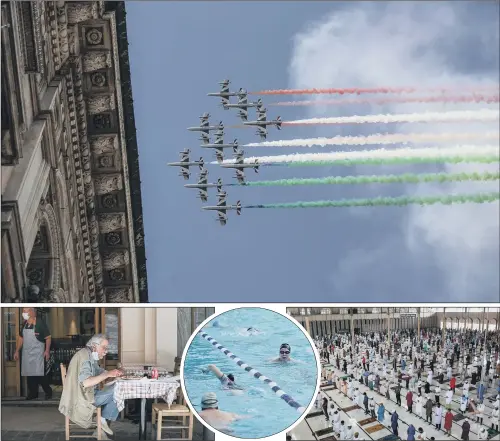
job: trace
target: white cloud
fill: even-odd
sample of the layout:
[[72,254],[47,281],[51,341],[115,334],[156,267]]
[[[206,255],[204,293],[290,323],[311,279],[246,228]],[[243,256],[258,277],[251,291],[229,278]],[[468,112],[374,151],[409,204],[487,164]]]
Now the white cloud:
[[[321,21],[310,24],[295,37],[293,52],[289,68],[290,88],[301,88],[411,86],[427,87],[449,85],[457,86],[490,85],[498,88],[499,17],[482,9],[492,5],[443,2],[422,3],[412,2],[377,3],[373,2],[356,2],[348,9],[335,12]],[[444,206],[409,207],[401,220],[400,229],[405,233],[407,252],[412,253],[414,259],[431,259],[441,272],[448,300],[498,300],[499,285],[499,204]],[[396,128],[401,132],[438,131],[474,132],[484,130],[498,130],[498,125],[471,124],[466,126],[421,124],[417,125],[402,125]],[[335,268],[335,286],[344,290],[359,276],[359,271],[352,271],[352,257],[361,254],[356,252]],[[463,192],[477,190],[478,184],[461,184],[429,187],[407,186],[408,194]],[[423,110],[423,105],[393,104],[384,106],[384,113],[403,113]],[[379,249],[369,251],[388,262],[399,257],[390,255],[394,250],[381,236]],[[342,110],[334,107],[318,106],[309,108],[310,116],[334,116]],[[471,107],[463,104],[434,104],[426,106],[426,110],[456,110]],[[498,182],[481,185],[480,190],[498,191]],[[447,165],[445,169],[449,171],[461,171],[472,167]],[[477,109],[487,105],[472,105]],[[474,166],[474,171],[486,167]]]

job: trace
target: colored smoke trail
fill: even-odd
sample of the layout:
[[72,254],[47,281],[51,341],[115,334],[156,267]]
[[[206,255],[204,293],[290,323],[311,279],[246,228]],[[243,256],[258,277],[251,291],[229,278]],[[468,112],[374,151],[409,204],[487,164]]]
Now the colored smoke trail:
[[472,203],[490,203],[500,200],[500,192],[491,192],[493,193],[463,194],[456,194],[441,196],[413,196],[391,197],[384,197],[360,199],[347,199],[341,200],[319,201],[283,203],[252,205],[245,206],[242,208],[254,208],[275,209],[286,208],[290,209],[297,208],[322,208],[333,207],[337,208],[344,207],[404,206],[416,204],[424,206],[428,205],[441,204],[446,205]]
[[283,122],[283,126],[302,125],[333,124],[351,124],[374,123],[395,123],[406,122],[410,123],[431,122],[446,122],[475,121],[488,122],[497,121],[500,117],[500,111],[493,109],[481,109],[479,110],[454,111],[442,112],[429,112],[405,114],[386,114],[358,116],[358,115],[342,117],[313,118]]
[[382,98],[348,99],[322,100],[287,101],[265,104],[270,107],[275,106],[308,106],[331,105],[369,104],[409,103],[437,103],[441,102],[462,103],[478,103],[483,102],[488,104],[500,102],[500,95],[492,95],[488,96],[474,94],[476,95],[464,96],[447,96],[443,95],[423,97],[413,97],[401,96]]
[[[248,93],[252,95],[303,95],[326,94],[336,94],[341,95],[358,94],[402,94],[407,93],[409,94],[424,91],[443,92],[458,91],[463,92],[466,88],[460,87],[448,88],[450,87],[434,88],[397,87],[399,88],[385,87],[381,87],[377,88],[320,88],[298,89],[277,89],[265,90]],[[498,91],[498,87],[491,86],[476,87],[468,90],[474,91],[483,90]]]
[[358,176],[333,176],[322,178],[299,178],[249,182],[242,184],[233,184],[243,186],[291,186],[314,185],[358,184],[368,184],[377,183],[381,184],[400,183],[423,183],[440,182],[438,183],[451,182],[480,181],[492,181],[500,179],[500,172],[492,173],[488,172],[482,173],[453,173],[417,174]]
[[[423,159],[431,159],[436,160],[440,158],[457,157],[467,159],[470,157],[477,158],[488,158],[488,162],[492,162],[499,161],[500,146],[484,146],[480,147],[467,145],[441,148],[436,147],[426,148],[402,148],[389,150],[384,148],[373,150],[349,151],[339,151],[322,153],[293,154],[272,156],[250,157],[245,159],[243,163],[253,163],[257,160],[260,163],[301,163],[301,165],[308,163],[319,162],[333,164],[338,162],[376,160],[381,161],[381,163],[395,159],[401,160],[416,159],[418,163]],[[234,163],[234,159],[222,161],[224,163]]]
[[333,145],[369,145],[392,144],[403,144],[421,142],[450,142],[471,141],[498,140],[500,136],[499,132],[489,132],[485,133],[446,133],[424,134],[377,134],[365,136],[336,136],[332,138],[314,138],[268,141],[245,144],[243,147],[311,147],[316,146],[323,147]]

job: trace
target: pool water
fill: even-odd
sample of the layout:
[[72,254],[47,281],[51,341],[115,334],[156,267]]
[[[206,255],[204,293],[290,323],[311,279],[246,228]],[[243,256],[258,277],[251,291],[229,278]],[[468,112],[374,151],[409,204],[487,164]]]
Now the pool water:
[[[278,384],[284,392],[290,395],[306,409],[314,397],[318,374],[316,358],[310,343],[300,328],[285,317],[275,312],[260,308],[241,308],[224,313],[207,323],[203,330],[246,363]],[[231,423],[231,435],[243,438],[262,438],[281,432],[293,424],[302,415],[273,392],[269,386],[248,373],[202,337],[196,335],[188,349],[184,364],[184,383],[189,400],[197,411],[201,410],[200,402],[203,394],[207,392],[216,392],[219,400],[219,409],[241,415],[247,415],[252,417]],[[242,393],[223,389],[219,380],[211,373],[203,373],[202,369],[209,364],[214,364],[224,373],[234,375],[237,384],[245,389]],[[274,363],[268,360],[279,356],[279,348],[282,343],[288,343],[291,347],[291,356],[295,363]],[[259,334],[253,334],[246,331],[248,327],[258,328]]]

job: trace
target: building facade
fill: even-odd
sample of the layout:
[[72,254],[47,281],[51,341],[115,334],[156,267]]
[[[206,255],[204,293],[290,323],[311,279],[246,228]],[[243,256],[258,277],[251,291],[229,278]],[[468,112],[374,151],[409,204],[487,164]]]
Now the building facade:
[[2,201],[2,302],[147,302],[147,280],[138,155],[129,64],[124,2],[22,1],[1,3],[1,35]]

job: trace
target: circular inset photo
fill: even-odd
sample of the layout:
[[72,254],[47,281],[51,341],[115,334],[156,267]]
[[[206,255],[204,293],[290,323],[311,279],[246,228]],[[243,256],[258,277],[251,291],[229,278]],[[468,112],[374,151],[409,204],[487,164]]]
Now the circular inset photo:
[[319,365],[313,343],[298,323],[274,311],[256,307],[243,307],[222,313],[202,324],[191,338],[185,350],[182,362],[181,377],[185,395],[193,410],[204,423],[212,429],[238,438],[253,439],[263,438],[277,434],[289,428],[303,416],[314,399],[319,380]]

